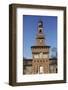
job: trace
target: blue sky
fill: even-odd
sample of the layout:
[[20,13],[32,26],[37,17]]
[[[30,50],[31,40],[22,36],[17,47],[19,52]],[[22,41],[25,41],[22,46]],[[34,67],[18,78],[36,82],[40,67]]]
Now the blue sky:
[[24,26],[23,24],[24,36],[24,41],[23,39],[24,47],[23,45],[24,53],[24,57],[29,58],[31,58],[32,57],[31,46],[35,45],[36,41],[36,38],[35,40],[38,29],[37,31],[38,24],[38,21],[41,19],[43,22],[43,28],[44,26],[43,33],[44,31],[46,45],[51,46],[51,48],[56,47],[57,49],[57,17],[55,16],[39,16],[27,15],[23,15],[23,20]]

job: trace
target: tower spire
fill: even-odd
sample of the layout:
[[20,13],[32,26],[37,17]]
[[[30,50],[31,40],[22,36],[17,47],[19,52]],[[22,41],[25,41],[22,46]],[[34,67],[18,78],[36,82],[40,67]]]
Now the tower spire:
[[44,46],[45,41],[43,40],[45,39],[43,31],[43,21],[40,19],[38,23],[38,32],[36,37],[36,41],[38,46]]

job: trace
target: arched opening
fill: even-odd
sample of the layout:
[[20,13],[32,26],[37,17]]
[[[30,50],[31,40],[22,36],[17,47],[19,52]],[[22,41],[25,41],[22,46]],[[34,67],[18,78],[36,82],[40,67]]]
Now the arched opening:
[[43,74],[44,73],[43,66],[40,66],[39,71],[40,74]]

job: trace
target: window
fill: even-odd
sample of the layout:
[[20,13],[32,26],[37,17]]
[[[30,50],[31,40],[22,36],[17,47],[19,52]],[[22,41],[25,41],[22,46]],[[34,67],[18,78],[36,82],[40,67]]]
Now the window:
[[40,53],[39,58],[43,58],[43,53]]
[[43,58],[48,58],[48,54],[43,54]]
[[33,56],[35,57],[33,58],[39,58],[38,54]]

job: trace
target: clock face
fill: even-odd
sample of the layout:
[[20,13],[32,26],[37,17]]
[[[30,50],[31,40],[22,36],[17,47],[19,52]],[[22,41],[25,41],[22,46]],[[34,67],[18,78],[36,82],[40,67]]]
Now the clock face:
[[40,40],[40,44],[42,42],[41,38]]

